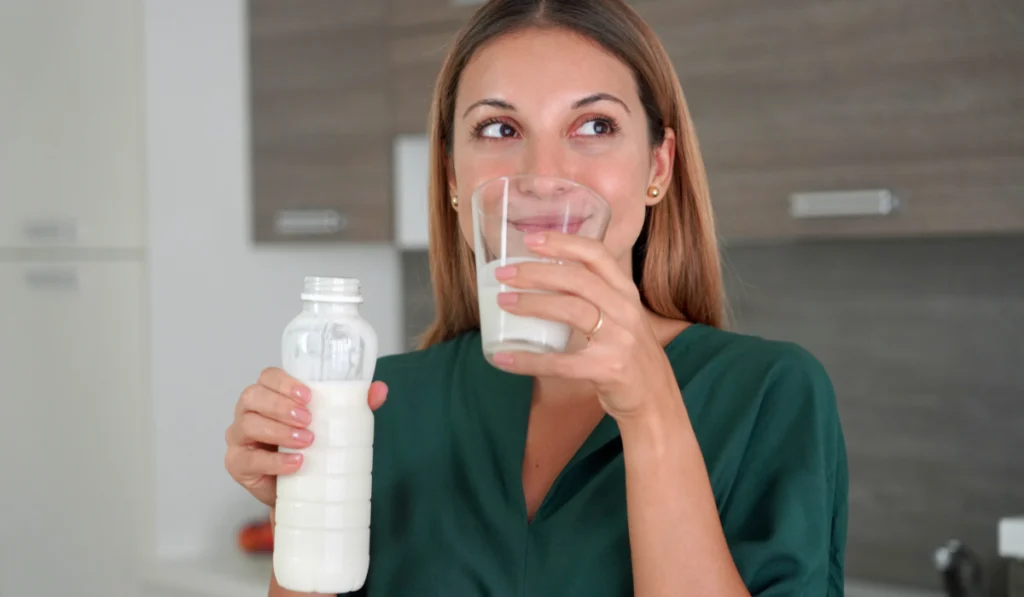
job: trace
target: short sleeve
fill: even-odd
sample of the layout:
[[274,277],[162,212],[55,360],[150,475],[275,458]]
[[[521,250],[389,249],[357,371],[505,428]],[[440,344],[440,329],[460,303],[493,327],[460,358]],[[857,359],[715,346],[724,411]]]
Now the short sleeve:
[[763,391],[755,421],[730,494],[720,508],[723,528],[736,565],[752,597],[842,596],[844,581],[844,559],[847,518],[847,479],[846,454],[833,386],[821,364],[805,350],[794,347],[784,353],[772,367]]

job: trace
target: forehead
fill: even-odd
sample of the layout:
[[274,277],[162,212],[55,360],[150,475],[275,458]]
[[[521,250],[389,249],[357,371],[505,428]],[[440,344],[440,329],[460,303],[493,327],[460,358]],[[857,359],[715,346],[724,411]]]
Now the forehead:
[[639,103],[633,74],[627,65],[596,43],[580,35],[561,29],[529,29],[504,35],[486,44],[477,51],[467,65],[460,80],[457,104],[475,101],[483,97],[504,99],[514,103],[565,94],[578,96],[572,100],[597,92],[613,93],[628,103]]

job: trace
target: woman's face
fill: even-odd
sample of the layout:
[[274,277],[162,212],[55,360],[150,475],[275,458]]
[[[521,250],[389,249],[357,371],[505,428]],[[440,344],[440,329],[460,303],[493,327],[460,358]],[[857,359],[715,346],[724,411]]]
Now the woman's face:
[[[593,189],[609,203],[613,212],[604,243],[625,271],[630,267],[632,247],[642,229],[646,207],[660,200],[671,177],[675,143],[673,131],[667,130],[663,145],[652,149],[646,118],[631,69],[591,41],[566,31],[532,29],[498,38],[478,51],[464,70],[459,84],[454,116],[453,156],[449,165],[450,193],[461,198],[458,206],[460,226],[467,241],[472,245],[471,193],[483,182],[496,177],[518,174],[546,175],[572,180]],[[647,194],[652,184],[660,191],[656,199]]]

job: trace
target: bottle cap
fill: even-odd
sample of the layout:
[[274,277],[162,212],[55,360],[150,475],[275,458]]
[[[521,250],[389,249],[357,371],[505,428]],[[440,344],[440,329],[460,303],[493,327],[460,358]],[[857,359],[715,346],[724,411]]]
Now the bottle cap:
[[304,281],[304,288],[300,298],[305,301],[343,303],[363,303],[363,298],[361,291],[361,285],[358,279],[352,278],[317,277],[306,277]]

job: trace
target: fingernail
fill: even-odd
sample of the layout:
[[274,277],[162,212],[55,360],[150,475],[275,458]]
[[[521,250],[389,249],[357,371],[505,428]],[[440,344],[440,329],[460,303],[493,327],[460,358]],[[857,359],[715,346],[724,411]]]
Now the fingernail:
[[530,233],[524,236],[523,240],[525,244],[534,246],[541,245],[545,243],[547,239],[546,234],[541,232],[533,232],[535,233]]
[[493,360],[497,365],[504,366],[508,366],[513,364],[513,358],[510,354],[504,353],[497,353],[493,356]]
[[309,389],[304,386],[296,386],[293,390],[293,395],[297,398],[304,403],[309,402],[311,398],[311,393]]
[[298,408],[290,410],[290,414],[294,421],[301,424],[308,425],[311,421],[311,413],[307,409],[301,408]]
[[517,273],[517,266],[503,266],[495,269],[495,275],[496,279],[501,280],[507,280],[511,279],[515,277]]
[[285,455],[285,462],[288,464],[297,464],[301,463],[302,459],[302,454],[296,453],[293,453]]
[[312,432],[306,429],[299,429],[295,430],[291,433],[291,437],[298,442],[305,444],[310,444],[313,440],[313,436]]
[[518,293],[512,292],[502,292],[498,294],[497,301],[499,305],[508,306],[515,305],[518,301]]

